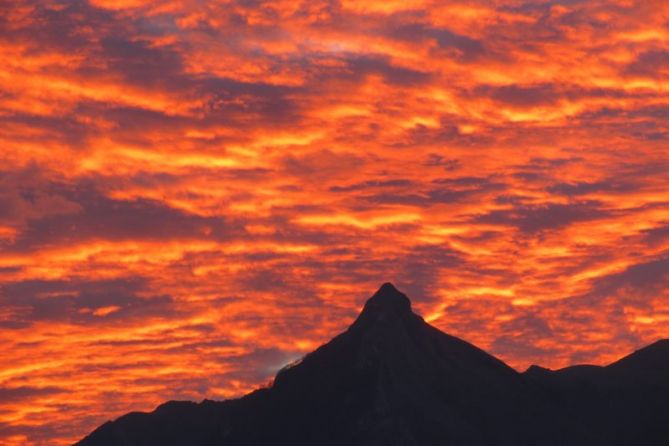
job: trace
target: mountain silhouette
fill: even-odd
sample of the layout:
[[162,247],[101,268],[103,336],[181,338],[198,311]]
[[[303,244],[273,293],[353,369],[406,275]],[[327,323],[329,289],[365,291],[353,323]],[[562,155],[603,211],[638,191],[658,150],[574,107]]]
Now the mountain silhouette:
[[597,432],[600,444],[632,445],[669,445],[669,340],[662,340],[637,351],[605,367],[586,365],[573,366],[554,371],[532,366],[525,372],[525,376],[545,389],[558,407],[569,412],[577,419],[585,423],[592,432]]
[[387,282],[368,300],[359,316],[347,330],[296,363],[279,371],[271,387],[257,390],[239,399],[220,402],[167,402],[150,413],[132,413],[102,425],[76,446],[139,446],[340,445],[561,445],[625,444],[668,445],[669,438],[669,341],[661,341],[606,367],[578,366],[555,371],[533,366],[522,374],[477,347],[432,327],[412,311],[409,298]]

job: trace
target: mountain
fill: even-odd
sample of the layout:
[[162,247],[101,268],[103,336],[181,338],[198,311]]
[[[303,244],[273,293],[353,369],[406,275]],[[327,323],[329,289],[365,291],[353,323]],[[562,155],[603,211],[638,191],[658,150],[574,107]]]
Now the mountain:
[[637,351],[605,367],[586,365],[573,366],[554,371],[535,366],[530,367],[524,374],[526,378],[546,390],[557,405],[572,414],[576,418],[586,423],[591,431],[598,432],[601,444],[618,444],[669,445],[669,340],[661,340]]
[[[645,445],[669,445],[669,410],[659,402],[669,400],[669,375],[665,373],[669,354],[666,341],[658,347],[651,346],[607,367],[584,366],[554,371],[534,366],[522,374],[473,345],[438,330],[413,313],[409,299],[390,284],[384,284],[367,302],[359,316],[348,329],[295,364],[280,370],[270,388],[257,390],[239,399],[220,402],[167,402],[151,413],[131,413],[101,426],[76,446],[238,446],[271,444],[284,445],[561,445],[626,444],[637,435]],[[649,410],[627,407],[628,403],[647,406]],[[643,386],[636,380],[640,376],[649,376]],[[619,426],[611,426],[607,420],[616,420]]]

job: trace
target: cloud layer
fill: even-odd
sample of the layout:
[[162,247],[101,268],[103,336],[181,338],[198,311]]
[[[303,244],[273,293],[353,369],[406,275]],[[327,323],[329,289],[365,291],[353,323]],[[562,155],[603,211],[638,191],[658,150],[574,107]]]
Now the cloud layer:
[[579,362],[605,363],[669,333],[669,6],[663,1],[328,1],[14,1],[4,2],[0,16],[0,330],[0,442],[9,445],[68,445],[100,423],[130,410],[148,410],[165,399],[231,398],[265,382],[281,367],[344,329],[379,283],[392,281],[412,297],[416,310],[436,326],[487,349],[520,370],[535,362],[555,368]]

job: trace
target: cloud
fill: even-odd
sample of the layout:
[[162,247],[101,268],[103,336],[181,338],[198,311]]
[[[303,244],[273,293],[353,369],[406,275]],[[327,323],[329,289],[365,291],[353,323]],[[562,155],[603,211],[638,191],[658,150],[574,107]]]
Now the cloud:
[[477,218],[478,222],[500,225],[510,225],[525,233],[535,233],[541,231],[558,229],[575,223],[599,219],[609,216],[609,211],[602,209],[601,202],[593,201],[564,204],[516,205],[512,209],[492,211]]
[[31,399],[43,396],[48,396],[56,394],[61,394],[66,392],[66,389],[54,387],[41,387],[22,386],[18,387],[0,387],[0,398],[3,402],[3,404],[12,403],[26,399]]
[[538,106],[555,104],[559,100],[561,95],[556,91],[556,87],[551,84],[541,85],[524,86],[512,85],[497,87],[483,87],[476,90],[476,95],[489,95],[493,100],[521,108],[529,108]]
[[634,190],[635,186],[636,185],[615,183],[614,181],[601,181],[589,183],[587,182],[571,183],[559,183],[549,186],[548,189],[551,193],[562,194],[568,196],[576,196],[587,195],[596,192],[604,191],[619,192],[629,192]]
[[639,54],[636,59],[625,68],[625,72],[630,75],[654,78],[662,76],[669,68],[669,51],[665,50],[651,50]]
[[224,217],[204,217],[173,208],[159,201],[148,199],[119,200],[107,197],[97,191],[94,185],[84,184],[73,187],[56,183],[37,190],[25,189],[22,193],[22,203],[36,203],[39,210],[43,212],[52,207],[53,211],[43,215],[32,213],[28,210],[16,210],[14,219],[25,221],[21,236],[16,239],[9,249],[18,250],[31,250],[44,245],[79,243],[94,240],[120,241],[141,239],[147,240],[196,239],[221,240],[229,237],[231,227]]
[[472,62],[486,53],[486,48],[484,42],[454,32],[446,28],[434,27],[424,23],[414,23],[408,24],[402,23],[398,25],[390,28],[387,32],[389,37],[414,43],[424,43],[431,40],[437,44],[437,48],[445,51],[456,58],[463,61]]
[[114,320],[120,321],[153,317],[169,317],[175,315],[176,309],[173,299],[169,296],[142,296],[141,292],[146,289],[146,284],[137,279],[95,280],[91,281],[70,279],[57,281],[31,280],[4,284],[0,290],[2,291],[1,304],[5,309],[16,309],[14,317],[1,321],[5,328],[24,328],[36,322],[53,321],[67,321],[77,324],[95,324],[101,321],[108,322]]
[[429,83],[429,75],[420,71],[408,68],[393,66],[392,62],[381,57],[371,57],[369,56],[363,57],[357,56],[346,58],[347,68],[346,72],[352,80],[356,80],[362,77],[372,75],[381,75],[386,82],[400,86],[409,86]]
[[621,294],[621,300],[627,304],[640,305],[645,306],[651,304],[650,299],[661,296],[663,291],[669,283],[669,258],[659,258],[631,265],[621,272],[600,277],[595,280],[590,295],[594,298],[604,298]]
[[644,231],[644,239],[647,244],[652,245],[660,244],[666,240],[669,240],[669,223],[668,225],[660,226]]

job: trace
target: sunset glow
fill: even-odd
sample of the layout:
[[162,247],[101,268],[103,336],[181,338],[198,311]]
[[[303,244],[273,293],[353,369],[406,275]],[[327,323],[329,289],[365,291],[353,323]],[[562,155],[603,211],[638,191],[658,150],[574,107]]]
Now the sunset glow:
[[132,410],[150,410],[167,399],[233,398],[268,382],[277,370],[344,330],[379,284],[390,281],[412,298],[415,310],[436,327],[485,349],[521,371],[533,363],[554,368],[580,363],[605,364],[657,339],[669,337],[669,3],[663,0],[335,1],[27,1],[11,0],[0,7],[0,342],[0,443],[8,446],[69,445],[102,423]]

